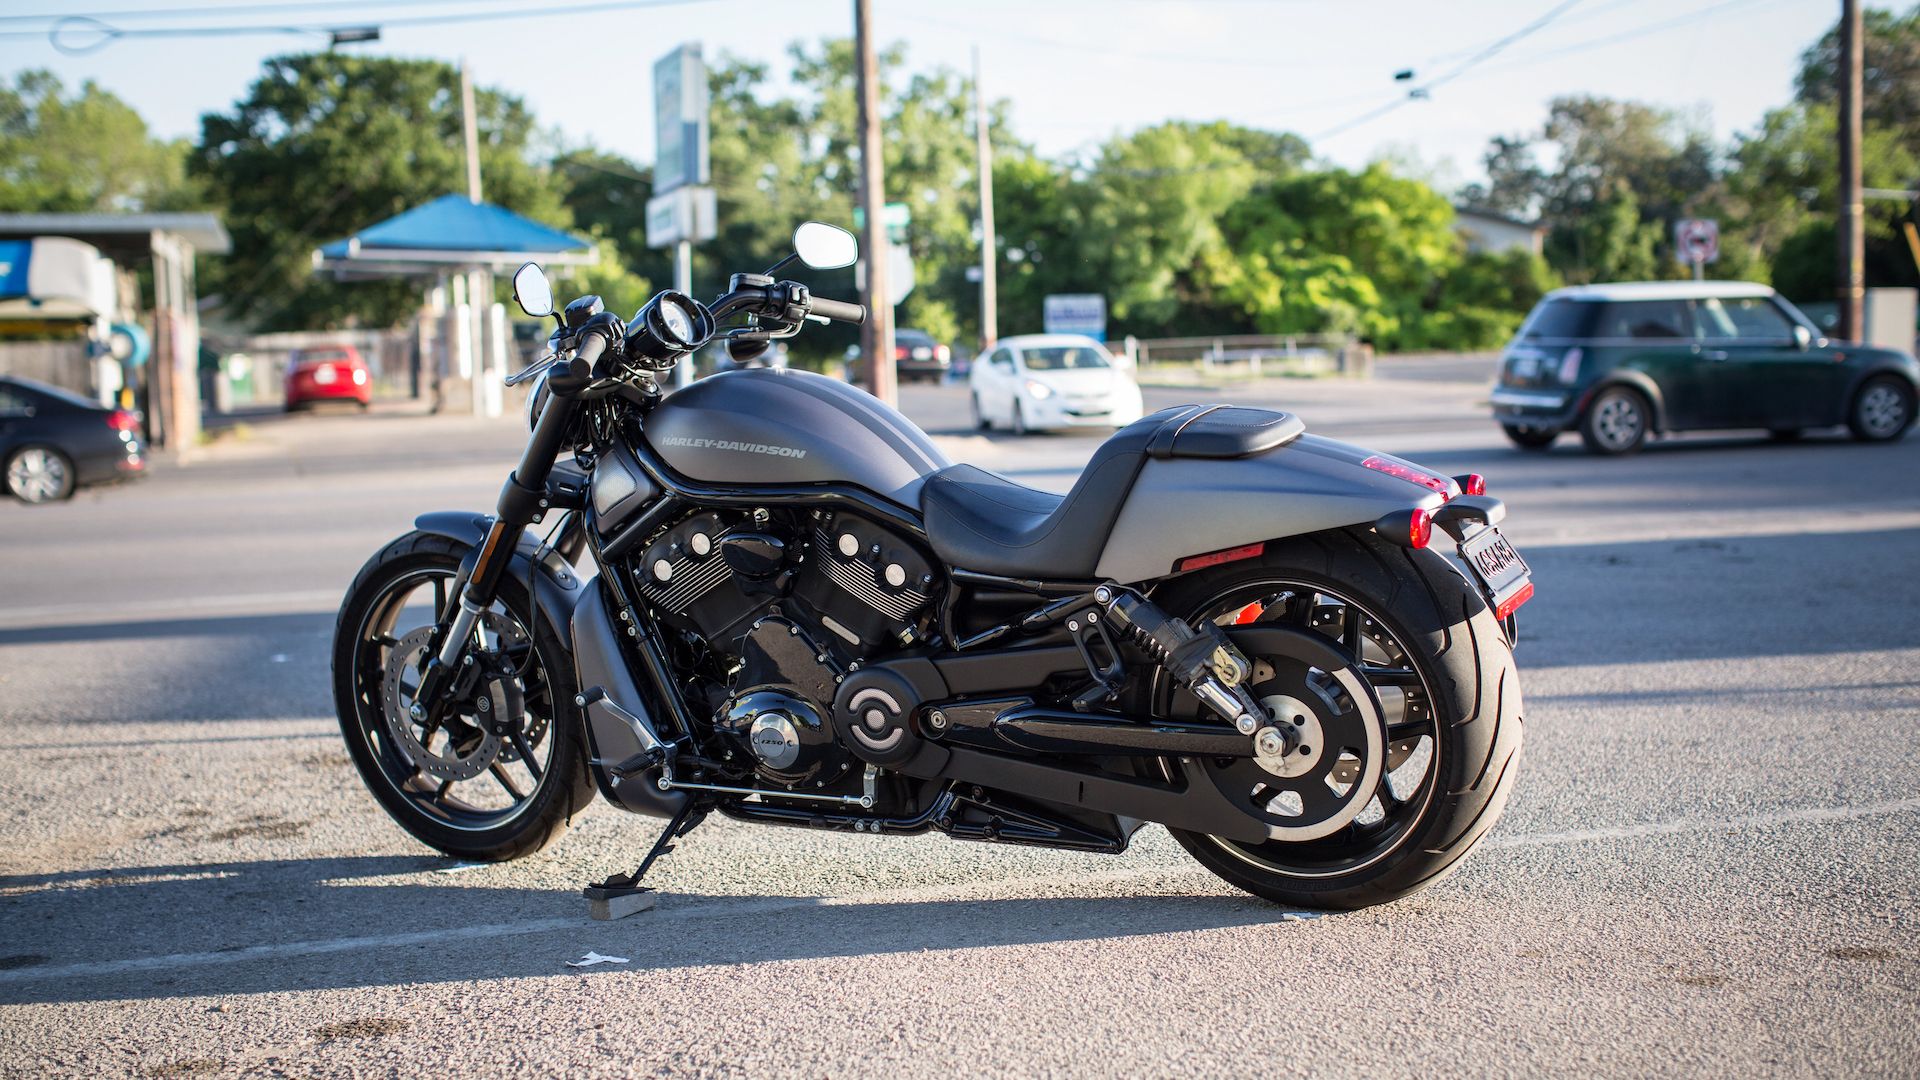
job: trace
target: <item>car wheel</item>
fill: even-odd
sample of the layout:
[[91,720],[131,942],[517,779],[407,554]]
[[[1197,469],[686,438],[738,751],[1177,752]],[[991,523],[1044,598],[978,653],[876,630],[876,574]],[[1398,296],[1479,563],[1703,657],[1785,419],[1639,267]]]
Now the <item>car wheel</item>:
[[1645,397],[1637,391],[1622,387],[1613,387],[1600,392],[1582,417],[1580,427],[1583,443],[1591,453],[1611,456],[1628,454],[1639,450],[1644,443],[1650,429],[1651,411]]
[[1507,424],[1501,424],[1502,429],[1507,438],[1517,447],[1528,450],[1543,450],[1550,447],[1559,435],[1558,431],[1534,428]]
[[5,470],[5,486],[14,497],[27,504],[44,504],[63,500],[72,497],[76,486],[75,470],[72,461],[60,451],[46,446],[28,446],[16,450],[7,460]]
[[1857,440],[1873,442],[1891,441],[1901,436],[1915,421],[1915,392],[1904,380],[1889,376],[1880,376],[1867,381],[1856,395],[1848,414],[1848,427]]
[[976,392],[970,395],[970,402],[972,419],[975,429],[981,431],[989,431],[993,426],[982,410],[979,396]]
[[1021,403],[1017,400],[1013,403],[1011,418],[1011,426],[1013,434],[1017,436],[1025,436],[1031,433],[1027,425]]

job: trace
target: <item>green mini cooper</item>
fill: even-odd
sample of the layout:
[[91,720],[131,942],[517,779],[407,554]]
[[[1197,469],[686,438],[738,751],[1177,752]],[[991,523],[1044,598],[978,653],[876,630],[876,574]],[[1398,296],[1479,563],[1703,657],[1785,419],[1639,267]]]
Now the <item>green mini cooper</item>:
[[1786,440],[1809,428],[1845,425],[1861,440],[1886,441],[1900,438],[1914,422],[1920,389],[1920,366],[1910,353],[1824,339],[1807,317],[1765,285],[1729,282],[1651,282],[1570,287],[1552,291],[1534,308],[1503,356],[1499,379],[1491,397],[1495,419],[1515,445],[1542,450],[1564,431],[1577,428],[1588,450],[1603,454],[1633,453],[1654,433],[1710,429],[1763,429]]

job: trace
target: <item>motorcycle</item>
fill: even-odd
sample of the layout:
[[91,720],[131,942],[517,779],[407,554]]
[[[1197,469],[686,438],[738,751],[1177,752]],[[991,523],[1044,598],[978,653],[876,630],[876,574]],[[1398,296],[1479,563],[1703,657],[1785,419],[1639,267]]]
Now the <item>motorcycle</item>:
[[1450,872],[1497,819],[1513,786],[1523,736],[1513,613],[1534,591],[1528,566],[1498,529],[1506,511],[1478,476],[1451,477],[1311,433],[1290,413],[1219,404],[1167,408],[1114,432],[1063,497],[952,460],[905,416],[856,387],[807,371],[739,366],[667,393],[672,368],[718,335],[737,361],[820,322],[862,323],[866,311],[776,276],[793,263],[824,270],[853,264],[858,245],[847,231],[812,221],[795,231],[793,252],[762,274],[737,273],[712,304],[662,291],[625,323],[589,295],[554,313],[550,285],[533,263],[514,275],[514,298],[531,317],[557,319],[546,356],[506,381],[526,385],[531,435],[492,512],[428,512],[361,569],[338,614],[332,670],[342,733],[366,785],[391,816],[421,842],[463,860],[516,860],[551,844],[593,796],[667,824],[638,868],[587,888],[596,901],[631,901],[655,859],[712,812],[755,823],[888,835],[939,831],[956,838],[1120,854],[1144,823],[1160,823],[1206,868],[1242,890],[1291,906],[1349,910],[1402,897]]

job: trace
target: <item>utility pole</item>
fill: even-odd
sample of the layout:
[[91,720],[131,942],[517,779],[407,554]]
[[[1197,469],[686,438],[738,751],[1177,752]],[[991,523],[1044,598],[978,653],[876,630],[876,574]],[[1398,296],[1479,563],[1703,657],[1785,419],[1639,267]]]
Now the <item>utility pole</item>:
[[994,218],[992,174],[992,155],[985,99],[980,77],[979,52],[977,45],[972,48],[973,83],[977,145],[978,187],[982,236],[981,257],[981,350],[983,354],[992,349],[997,339],[997,281],[996,277],[997,245]]
[[[498,372],[490,370],[488,340],[488,314],[493,294],[491,273],[480,269],[469,269],[463,273],[463,291],[467,306],[466,338],[472,410],[475,416],[498,416],[501,412],[498,385],[491,380]],[[463,58],[460,67],[460,85],[467,186],[467,198],[476,205],[482,201],[475,95],[469,67]]]
[[862,355],[866,360],[868,390],[889,406],[897,402],[893,316],[890,287],[887,278],[890,255],[883,217],[885,204],[877,61],[871,25],[870,0],[854,0],[861,156],[860,198],[864,216],[861,244],[865,267],[862,301],[869,310],[862,332]]
[[1843,340],[1856,341],[1864,338],[1864,235],[1861,172],[1863,34],[1859,0],[1843,0],[1839,37],[1838,139],[1840,178],[1838,285],[1839,335]]
[[482,201],[478,147],[475,96],[468,66],[463,58],[460,67],[460,84],[463,120],[467,186],[467,194],[470,202],[477,204]]

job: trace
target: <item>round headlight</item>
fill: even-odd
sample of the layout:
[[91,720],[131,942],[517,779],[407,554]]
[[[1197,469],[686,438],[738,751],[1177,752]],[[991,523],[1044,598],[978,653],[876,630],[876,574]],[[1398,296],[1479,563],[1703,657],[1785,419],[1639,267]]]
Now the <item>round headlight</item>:
[[537,376],[526,396],[525,408],[527,422],[530,430],[536,428],[541,414],[551,396],[548,381],[553,369],[548,369]]
[[712,314],[695,300],[681,293],[669,291],[658,294],[643,307],[628,324],[624,350],[628,359],[658,369],[669,368],[686,354],[704,344],[714,335],[715,323]]

